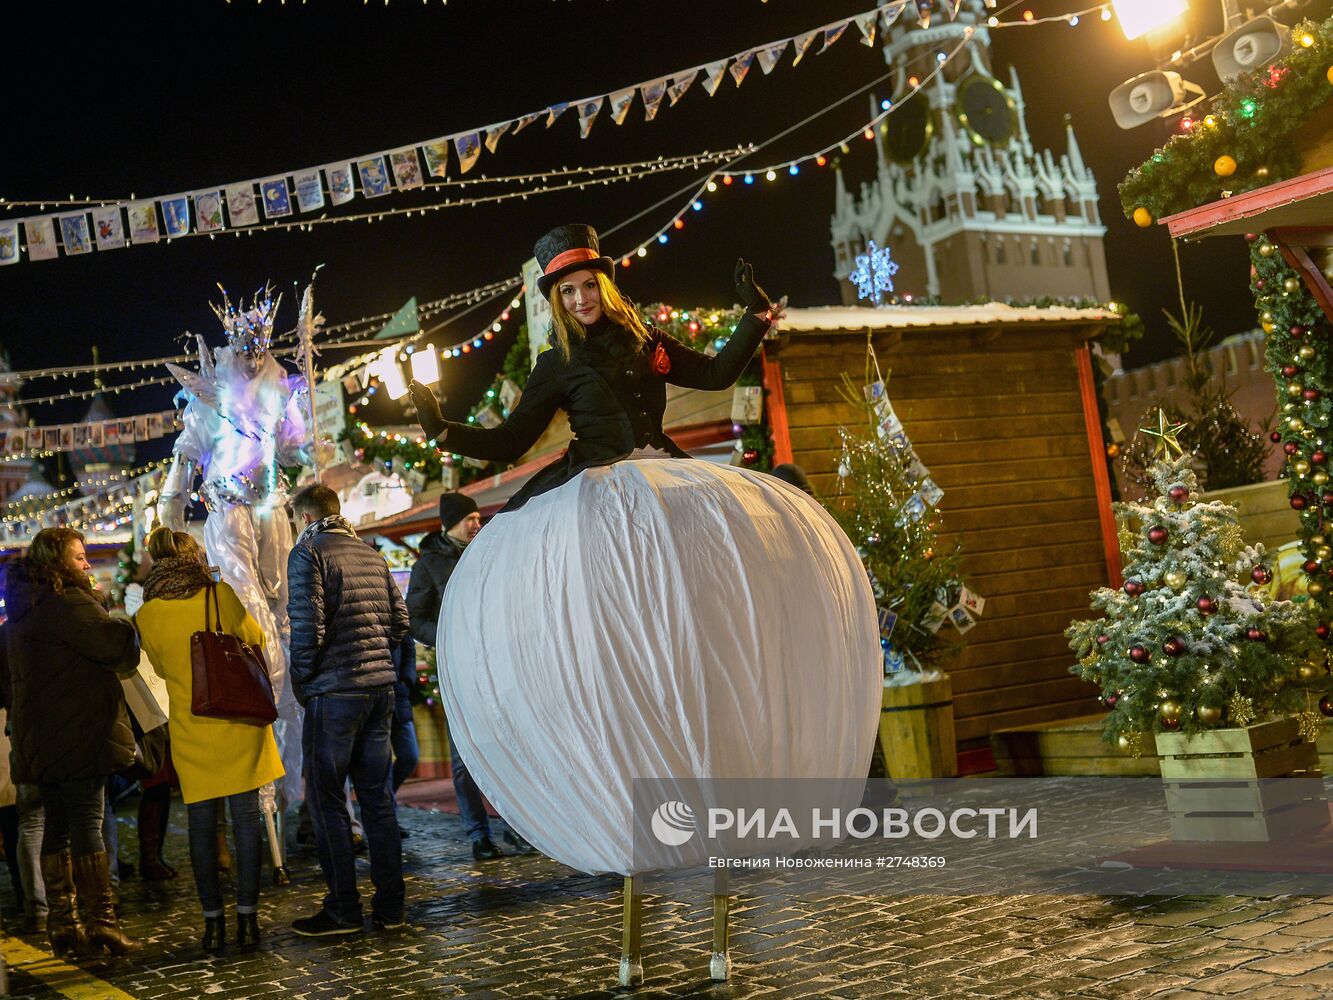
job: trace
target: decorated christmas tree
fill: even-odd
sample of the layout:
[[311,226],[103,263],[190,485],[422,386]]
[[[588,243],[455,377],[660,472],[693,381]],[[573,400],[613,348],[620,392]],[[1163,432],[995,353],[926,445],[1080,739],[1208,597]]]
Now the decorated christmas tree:
[[864,424],[840,428],[842,451],[839,469],[843,494],[830,509],[856,547],[867,569],[878,608],[886,672],[902,682],[939,665],[960,643],[959,636],[972,628],[984,607],[984,599],[967,590],[960,580],[961,548],[957,537],[947,542],[941,538],[942,522],[936,507],[943,493],[916,454],[886,394],[884,381],[872,368],[874,357],[871,351],[868,368],[874,380],[860,390],[847,378],[845,396],[866,414]]
[[[1195,732],[1218,727],[1240,727],[1276,714],[1301,713],[1301,735],[1312,740],[1320,728],[1310,692],[1325,677],[1326,658],[1307,609],[1293,602],[1272,600],[1266,589],[1272,578],[1261,546],[1245,546],[1235,508],[1221,501],[1197,502],[1198,485],[1188,452],[1158,461],[1152,469],[1156,496],[1151,502],[1114,504],[1125,565],[1123,589],[1102,588],[1092,594],[1092,606],[1103,617],[1071,624],[1066,633],[1080,662],[1071,671],[1101,688],[1103,702],[1110,710],[1103,736],[1136,754],[1142,752],[1141,733],[1155,731]],[[1176,431],[1164,422],[1149,433],[1177,452]]]

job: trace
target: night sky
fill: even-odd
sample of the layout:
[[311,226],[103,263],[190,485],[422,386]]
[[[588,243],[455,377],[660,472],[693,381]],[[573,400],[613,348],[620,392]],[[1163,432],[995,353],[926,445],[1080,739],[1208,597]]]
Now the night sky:
[[[22,49],[55,58],[25,61],[5,100],[9,155],[0,176],[0,194],[10,199],[163,195],[279,173],[407,144],[636,83],[870,8],[869,0],[642,0],[453,0],[449,3],[265,0],[92,4],[42,3],[23,6]],[[676,174],[491,207],[455,208],[421,217],[320,227],[313,231],[191,239],[0,268],[0,340],[18,370],[87,361],[95,344],[106,361],[175,354],[185,328],[221,341],[210,307],[218,283],[246,293],[268,280],[288,291],[323,263],[316,302],[331,324],[394,310],[411,295],[426,301],[516,273],[537,236],[556,224],[581,220],[606,229],[702,175]],[[1117,83],[1152,66],[1146,47],[1093,16],[1074,27],[1057,24],[994,32],[999,77],[1018,66],[1035,144],[1063,152],[1063,118],[1071,114],[1083,151],[1099,182],[1113,294],[1146,317],[1150,339],[1130,357],[1135,364],[1173,352],[1160,315],[1176,295],[1165,233],[1138,231],[1120,212],[1115,183],[1166,137],[1156,124],[1125,133],[1114,126],[1105,97]],[[634,160],[762,141],[887,72],[881,52],[860,45],[854,27],[835,47],[792,68],[790,51],[767,78],[754,66],[740,89],[727,78],[711,100],[700,84],[647,124],[638,100],[620,128],[603,115],[583,142],[572,110],[548,130],[540,122],[483,155],[473,173],[497,174]],[[731,267],[738,254],[753,260],[760,284],[800,306],[837,302],[827,227],[833,199],[832,170],[810,167],[796,177],[725,189],[688,217],[686,229],[619,277],[633,299],[715,307],[732,302]],[[1225,335],[1253,326],[1242,244],[1237,239],[1213,241],[1184,251],[1187,293],[1207,306],[1207,320]],[[746,162],[755,167],[819,148],[865,123],[869,97],[858,96]],[[464,414],[497,367],[518,323],[513,321],[491,347],[445,365],[446,411]],[[619,257],[671,219],[680,196],[609,238],[605,250]],[[174,390],[163,386],[109,398],[122,416],[166,407]],[[842,162],[854,186],[874,173],[874,149],[862,141]],[[497,309],[488,306],[441,332],[436,342],[453,342],[481,329]],[[78,419],[88,404],[81,402],[33,407],[38,424]],[[1081,9],[1079,0],[1035,0],[1027,6],[1040,16]],[[1206,60],[1187,75],[1215,93],[1217,82]],[[34,397],[77,384],[39,379],[24,390]],[[377,402],[371,420],[394,420],[396,408]],[[294,322],[296,306],[288,294],[281,326]],[[406,193],[374,203],[391,207],[412,203]],[[337,212],[367,208],[360,198]]]

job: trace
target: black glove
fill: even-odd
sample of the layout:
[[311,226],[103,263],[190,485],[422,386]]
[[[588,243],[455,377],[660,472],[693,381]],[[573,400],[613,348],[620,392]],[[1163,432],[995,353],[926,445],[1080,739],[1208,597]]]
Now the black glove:
[[747,312],[758,313],[771,309],[771,303],[767,295],[754,281],[753,266],[742,259],[738,259],[735,270],[734,279],[737,293]]
[[417,410],[418,421],[428,439],[434,440],[446,428],[438,402],[430,389],[416,380],[412,380],[409,387],[409,394]]

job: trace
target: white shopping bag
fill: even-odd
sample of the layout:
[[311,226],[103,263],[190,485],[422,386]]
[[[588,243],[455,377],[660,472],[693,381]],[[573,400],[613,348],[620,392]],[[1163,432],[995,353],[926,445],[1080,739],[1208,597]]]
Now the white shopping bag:
[[139,724],[142,731],[146,733],[167,723],[169,703],[165,682],[154,673],[145,656],[140,662],[137,673],[121,680],[127,706]]

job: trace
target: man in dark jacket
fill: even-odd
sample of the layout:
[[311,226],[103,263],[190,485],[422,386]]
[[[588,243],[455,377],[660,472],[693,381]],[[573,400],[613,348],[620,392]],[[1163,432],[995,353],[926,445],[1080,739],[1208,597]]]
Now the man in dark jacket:
[[[412,569],[406,598],[413,638],[433,648],[436,644],[439,614],[446,586],[465,548],[481,529],[481,520],[475,500],[461,493],[445,493],[439,500],[441,530],[426,535],[421,544],[418,559]],[[483,797],[460,756],[450,731],[449,740],[452,778],[461,816],[472,845],[473,857],[479,861],[502,857],[503,853],[492,839]],[[531,846],[511,831],[506,831],[504,838],[514,848],[525,851]]]
[[362,911],[356,883],[351,826],[344,803],[344,788],[349,775],[358,796],[369,849],[373,884],[372,919],[381,928],[402,926],[404,901],[400,840],[391,785],[391,731],[396,673],[391,653],[409,631],[406,607],[381,555],[361,541],[341,514],[336,493],[316,483],[293,497],[293,508],[305,527],[288,557],[291,677],[296,698],[306,708],[303,735],[304,778],[320,861],[329,891],[319,913],[294,921],[293,930],[307,937],[354,934],[362,930]]

